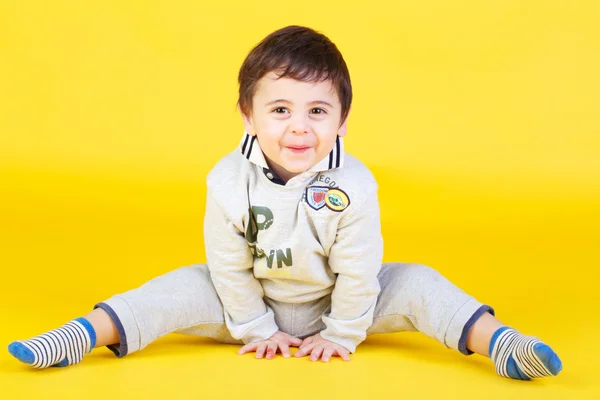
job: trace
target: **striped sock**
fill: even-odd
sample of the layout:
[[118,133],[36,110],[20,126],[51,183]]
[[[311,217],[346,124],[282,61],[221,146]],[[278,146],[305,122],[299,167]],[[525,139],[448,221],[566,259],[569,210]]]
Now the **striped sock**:
[[490,356],[496,367],[496,371],[500,376],[523,380],[528,380],[539,377],[554,376],[558,374],[562,369],[562,362],[553,350],[548,346],[535,337],[525,336],[513,329],[508,327],[502,327],[497,330],[492,337],[490,344],[489,351]]
[[50,366],[58,366],[62,367],[74,364],[79,363],[85,354],[89,353],[94,348],[96,341],[96,333],[90,322],[83,318],[78,318],[71,321],[59,328],[27,340],[13,342],[9,345],[8,350],[13,356],[19,360],[36,368],[46,368]]

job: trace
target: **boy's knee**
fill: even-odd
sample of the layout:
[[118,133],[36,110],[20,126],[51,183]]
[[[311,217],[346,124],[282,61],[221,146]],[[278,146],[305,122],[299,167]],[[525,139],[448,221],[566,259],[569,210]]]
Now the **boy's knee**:
[[211,276],[210,275],[208,268],[206,264],[193,264],[183,268],[193,271],[195,273],[201,273],[207,276]]
[[140,290],[156,293],[169,292],[173,287],[177,287],[180,292],[192,291],[200,289],[205,290],[212,285],[208,268],[203,264],[195,264],[188,266],[183,266],[168,272],[152,279],[140,286]]
[[194,264],[189,266],[180,268],[183,275],[186,279],[193,280],[199,284],[208,285],[212,286],[212,281],[210,277],[210,273],[208,267],[204,264]]
[[426,265],[420,264],[412,264],[413,268],[412,269],[412,274],[417,277],[421,279],[425,279],[428,281],[433,280],[437,280],[441,276],[438,271],[431,267]]
[[394,263],[392,264],[385,264],[382,269],[382,273],[386,278],[386,280],[397,281],[399,280],[404,281],[411,281],[420,280],[429,281],[438,279],[441,275],[434,269],[426,265],[413,263]]

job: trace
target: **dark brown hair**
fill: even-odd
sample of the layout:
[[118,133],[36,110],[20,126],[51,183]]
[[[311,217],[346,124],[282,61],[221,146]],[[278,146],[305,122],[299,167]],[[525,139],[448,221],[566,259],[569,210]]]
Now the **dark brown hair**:
[[345,61],[336,46],[324,35],[306,27],[298,26],[287,26],[270,34],[252,49],[241,66],[238,77],[239,91],[238,106],[245,115],[249,115],[252,109],[252,100],[255,93],[257,83],[263,76],[272,71],[276,72],[280,78],[285,77],[308,82],[317,82],[330,80],[338,95],[341,106],[341,119],[340,124],[345,120],[349,112],[352,99],[352,88],[349,74]]

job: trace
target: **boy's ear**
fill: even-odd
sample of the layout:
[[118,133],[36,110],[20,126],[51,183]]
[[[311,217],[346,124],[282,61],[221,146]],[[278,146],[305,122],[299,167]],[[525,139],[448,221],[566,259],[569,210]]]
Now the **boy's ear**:
[[251,136],[255,136],[255,132],[254,132],[252,120],[251,116],[247,116],[246,114],[242,112],[239,106],[238,105],[238,110],[240,113],[242,117],[243,122],[244,130],[247,133]]
[[338,136],[340,137],[344,137],[347,133],[347,124],[348,118],[350,114],[350,110],[348,113],[348,114],[343,122],[338,129]]

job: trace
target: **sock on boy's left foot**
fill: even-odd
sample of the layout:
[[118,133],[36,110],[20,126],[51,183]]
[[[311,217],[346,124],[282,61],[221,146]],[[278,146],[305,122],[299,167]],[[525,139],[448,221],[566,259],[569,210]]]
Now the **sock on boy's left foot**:
[[489,349],[489,354],[496,367],[497,373],[501,376],[515,379],[526,380],[533,378],[557,375],[562,369],[562,362],[554,351],[548,346],[535,337],[526,336],[509,327],[502,327],[497,330],[492,337]]
[[27,340],[12,342],[8,348],[9,352],[17,359],[36,368],[45,368],[51,366],[58,366],[62,367],[74,364],[80,362],[84,355],[90,352],[94,348],[96,341],[96,333],[91,323],[84,318],[78,318],[71,321],[59,328]]

